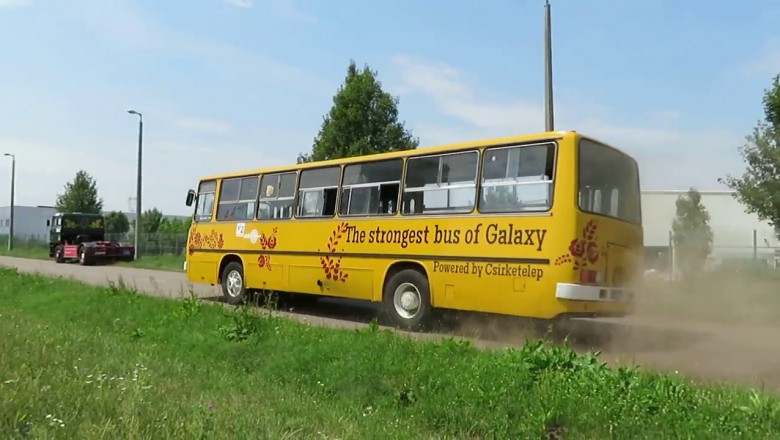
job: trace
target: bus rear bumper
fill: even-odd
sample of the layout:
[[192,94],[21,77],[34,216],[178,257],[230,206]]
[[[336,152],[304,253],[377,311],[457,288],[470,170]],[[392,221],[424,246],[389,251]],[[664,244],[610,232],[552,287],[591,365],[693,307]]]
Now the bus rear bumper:
[[630,290],[619,288],[585,285],[569,283],[558,283],[556,289],[556,298],[565,300],[582,301],[619,302],[625,303],[628,302],[633,302],[634,297],[634,293]]

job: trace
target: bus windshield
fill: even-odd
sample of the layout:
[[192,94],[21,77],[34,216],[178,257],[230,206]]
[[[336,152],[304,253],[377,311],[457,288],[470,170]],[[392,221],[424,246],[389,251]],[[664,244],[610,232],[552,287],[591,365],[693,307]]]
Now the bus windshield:
[[579,205],[580,209],[586,212],[607,216],[636,224],[641,224],[641,217],[639,175],[637,164],[631,157],[605,145],[584,138],[579,141],[578,179]]

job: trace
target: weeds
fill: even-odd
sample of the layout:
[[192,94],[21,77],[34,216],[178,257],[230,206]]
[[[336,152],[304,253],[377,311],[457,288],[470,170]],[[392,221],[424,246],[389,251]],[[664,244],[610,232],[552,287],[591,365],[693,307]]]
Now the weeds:
[[136,287],[129,287],[124,280],[120,275],[115,283],[112,279],[107,281],[108,287],[105,289],[107,294],[114,296],[120,295],[125,296],[134,297],[140,295],[140,293]]
[[194,292],[195,291],[190,290],[188,295],[180,300],[180,306],[175,310],[174,315],[179,318],[184,318],[184,319],[196,316],[200,313],[203,307],[203,304],[199,298]]
[[231,322],[219,326],[219,332],[223,339],[227,341],[242,341],[260,332],[261,326],[261,318],[253,314],[249,306],[243,305],[234,309],[230,312]]

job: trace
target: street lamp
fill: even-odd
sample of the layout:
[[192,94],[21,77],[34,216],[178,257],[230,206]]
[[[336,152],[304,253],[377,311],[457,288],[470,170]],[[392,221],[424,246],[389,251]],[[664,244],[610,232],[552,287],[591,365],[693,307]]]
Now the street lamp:
[[5,153],[4,156],[11,157],[12,161],[11,170],[11,178],[10,201],[10,219],[9,230],[8,247],[8,251],[11,251],[13,248],[14,224],[14,211],[15,199],[14,201],[15,193],[15,155],[9,153]]
[[137,170],[136,208],[136,215],[134,237],[134,245],[135,249],[134,258],[136,261],[139,257],[139,233],[141,218],[142,194],[142,150],[143,128],[143,118],[142,114],[134,110],[130,109],[127,113],[139,116],[139,126]]

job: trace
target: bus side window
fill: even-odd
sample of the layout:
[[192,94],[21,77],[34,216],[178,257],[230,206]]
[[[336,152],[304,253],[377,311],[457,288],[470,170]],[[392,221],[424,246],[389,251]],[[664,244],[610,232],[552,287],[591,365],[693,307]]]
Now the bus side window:
[[407,169],[403,193],[403,214],[411,214],[469,212],[473,210],[476,200],[476,181],[479,153],[474,150],[461,152],[410,158],[407,162]]
[[310,217],[330,217],[335,215],[336,209],[336,202],[341,174],[341,169],[338,165],[333,167],[309,169],[302,171],[300,181],[298,188],[297,213],[297,217],[305,218]]
[[220,221],[231,221],[250,220],[254,217],[255,205],[259,182],[258,176],[250,176],[246,177],[223,180],[220,190],[217,218]]
[[293,206],[297,173],[293,172],[276,173],[264,175],[260,181],[260,192],[257,207],[257,219],[262,220],[275,220],[288,219],[292,218],[292,210]]
[[207,222],[211,221],[215,197],[216,185],[216,181],[212,180],[212,181],[201,182],[196,199],[195,206],[195,222]]
[[339,212],[340,216],[361,216],[392,215],[396,213],[400,189],[400,184],[403,167],[403,159],[392,159],[380,161],[354,164],[347,165],[344,170],[344,178],[342,183],[341,204]]
[[479,211],[484,213],[545,211],[550,209],[552,201],[555,151],[555,144],[537,144],[506,147],[498,147],[486,149],[483,156],[483,172],[481,182]]

